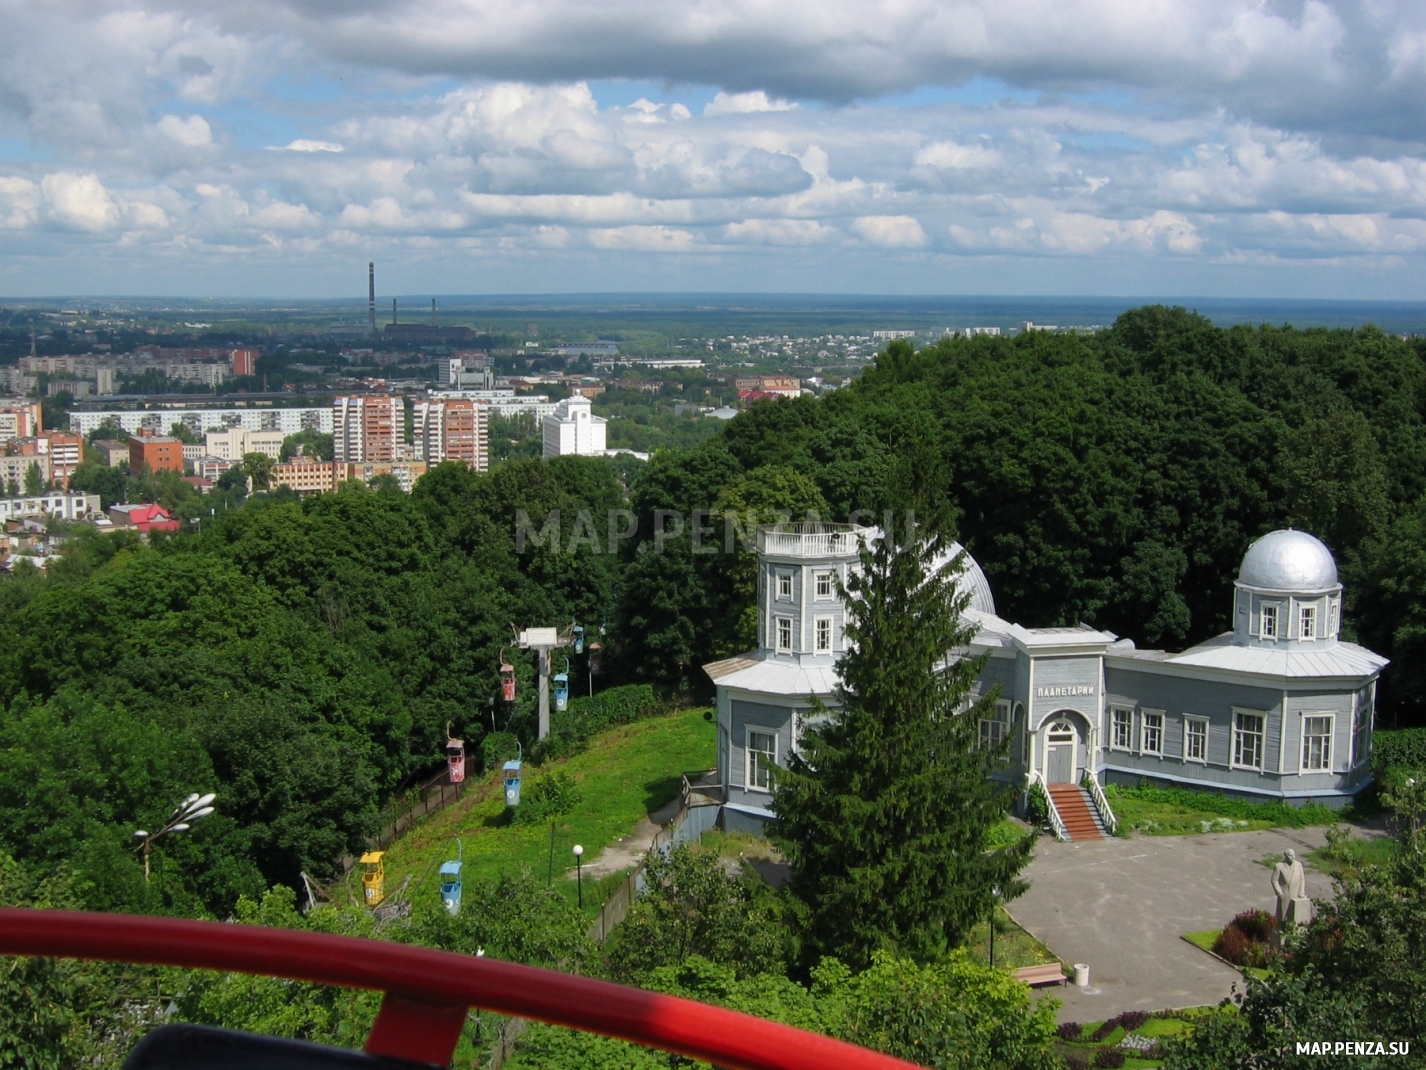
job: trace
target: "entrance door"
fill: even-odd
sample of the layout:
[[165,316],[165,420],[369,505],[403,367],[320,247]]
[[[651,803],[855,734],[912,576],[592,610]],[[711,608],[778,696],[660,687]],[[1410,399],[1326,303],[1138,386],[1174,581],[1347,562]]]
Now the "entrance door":
[[1073,727],[1067,720],[1058,720],[1051,725],[1048,733],[1047,744],[1046,778],[1049,783],[1074,783],[1074,762],[1077,737]]

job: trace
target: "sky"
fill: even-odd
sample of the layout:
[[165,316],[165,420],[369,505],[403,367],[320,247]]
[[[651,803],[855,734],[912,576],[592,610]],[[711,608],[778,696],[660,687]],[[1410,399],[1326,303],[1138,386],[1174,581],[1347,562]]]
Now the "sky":
[[380,294],[671,291],[1020,294],[1426,299],[1426,2],[1406,0],[435,0],[0,0],[0,295],[146,295],[313,298],[364,295],[367,261],[376,261]]

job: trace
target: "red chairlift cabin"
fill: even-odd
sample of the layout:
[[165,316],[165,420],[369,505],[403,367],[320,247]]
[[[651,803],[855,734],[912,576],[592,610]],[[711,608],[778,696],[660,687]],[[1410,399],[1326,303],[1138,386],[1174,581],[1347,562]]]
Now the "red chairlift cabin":
[[447,759],[449,784],[457,784],[463,782],[465,775],[465,753],[462,739],[454,738],[451,734],[451,722],[447,722],[447,739],[445,747]]
[[504,647],[502,648],[499,671],[501,676],[501,688],[503,701],[513,702],[515,698],[515,690],[516,686],[514,665],[505,661]]

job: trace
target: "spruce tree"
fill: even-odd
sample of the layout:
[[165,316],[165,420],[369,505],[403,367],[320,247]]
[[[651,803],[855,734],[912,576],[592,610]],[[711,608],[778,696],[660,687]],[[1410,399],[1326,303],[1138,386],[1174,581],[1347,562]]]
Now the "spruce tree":
[[839,707],[810,716],[796,754],[776,779],[773,806],[792,869],[788,890],[798,916],[803,960],[809,965],[830,954],[856,967],[867,966],[875,949],[886,948],[925,961],[964,941],[973,925],[991,915],[995,888],[1010,899],[1027,887],[1016,875],[1029,860],[1033,834],[1007,847],[987,851],[988,832],[1004,815],[1012,789],[988,778],[1005,759],[1008,746],[981,748],[977,723],[993,709],[994,691],[967,706],[966,699],[984,661],[964,655],[974,632],[961,619],[970,597],[957,591],[956,577],[964,566],[964,555],[947,560],[947,523],[916,530],[898,547],[889,534],[862,549],[860,572],[849,578],[844,594],[850,650],[840,661]]

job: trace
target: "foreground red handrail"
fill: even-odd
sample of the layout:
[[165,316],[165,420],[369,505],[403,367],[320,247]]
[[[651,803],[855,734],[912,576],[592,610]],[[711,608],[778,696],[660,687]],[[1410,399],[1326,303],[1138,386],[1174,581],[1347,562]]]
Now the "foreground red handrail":
[[0,908],[0,954],[84,958],[258,974],[387,993],[365,1049],[374,1054],[445,1066],[450,1060],[470,1006],[611,1036],[739,1070],[909,1070],[913,1065],[869,1050],[773,1022],[689,1000],[539,968],[387,942],[255,926],[113,914]]

